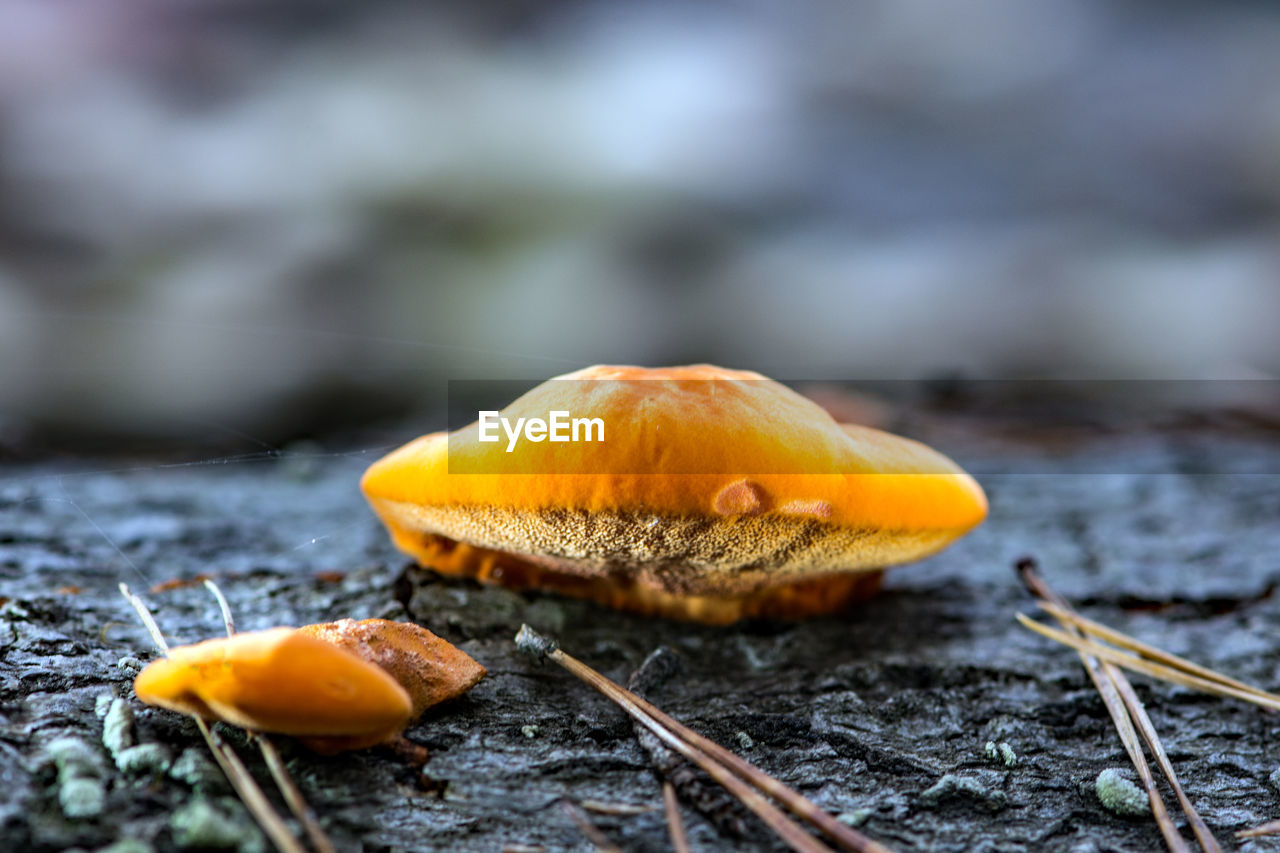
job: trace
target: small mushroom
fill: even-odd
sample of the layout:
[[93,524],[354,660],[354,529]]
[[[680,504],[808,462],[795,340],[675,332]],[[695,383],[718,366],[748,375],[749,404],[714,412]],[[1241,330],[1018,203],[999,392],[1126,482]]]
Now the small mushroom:
[[134,691],[142,702],[210,720],[228,722],[249,730],[297,736],[322,753],[375,745],[396,738],[412,719],[413,704],[407,691],[380,667],[339,646],[292,628],[280,628],[240,634],[170,649],[169,655],[150,664],[135,678]]
[[878,590],[881,568],[934,554],[984,520],[988,506],[979,484],[945,456],[917,442],[865,427],[839,424],[816,403],[756,373],[699,365],[659,369],[596,366],[547,381],[499,413],[510,423],[565,411],[575,418],[599,418],[606,426],[605,441],[481,441],[480,425],[422,436],[378,461],[364,475],[361,488],[398,547],[432,569],[523,589],[546,588],[637,612],[723,624],[746,617],[795,618],[833,612]]

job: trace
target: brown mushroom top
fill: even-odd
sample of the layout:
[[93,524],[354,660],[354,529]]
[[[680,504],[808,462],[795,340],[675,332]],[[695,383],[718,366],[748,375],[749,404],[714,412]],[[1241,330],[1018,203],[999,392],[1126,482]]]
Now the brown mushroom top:
[[465,693],[482,679],[487,670],[467,654],[426,629],[413,623],[376,619],[343,619],[339,621],[302,626],[300,632],[338,646],[382,668],[407,692],[412,702],[411,719],[416,719],[427,708]]

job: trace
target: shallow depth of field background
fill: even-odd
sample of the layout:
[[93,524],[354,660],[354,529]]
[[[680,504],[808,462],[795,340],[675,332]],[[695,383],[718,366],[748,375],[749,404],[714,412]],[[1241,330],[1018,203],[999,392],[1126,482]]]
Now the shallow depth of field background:
[[437,4],[219,0],[10,0],[0,9],[0,438],[41,431],[195,439],[231,429],[274,441],[327,423],[406,412],[454,378],[546,378],[593,362],[674,363],[705,359],[789,378],[878,379],[962,375],[975,377],[1240,378],[1275,376],[1280,355],[1280,8],[1260,3],[963,0],[959,2],[493,2]]

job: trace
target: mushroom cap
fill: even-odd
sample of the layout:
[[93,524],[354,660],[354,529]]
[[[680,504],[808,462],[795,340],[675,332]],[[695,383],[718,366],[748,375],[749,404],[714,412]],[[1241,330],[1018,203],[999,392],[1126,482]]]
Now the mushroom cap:
[[247,632],[171,649],[168,656],[150,663],[134,680],[135,693],[143,702],[211,720],[222,720],[250,730],[308,737],[349,739],[350,744],[368,745],[391,739],[410,722],[411,700],[405,690],[381,668],[336,645],[289,627]]
[[[425,435],[374,463],[362,479],[362,489],[398,546],[430,567],[520,586],[553,585],[615,606],[711,621],[731,621],[746,614],[797,616],[837,609],[848,597],[866,594],[867,580],[846,577],[933,554],[984,520],[988,506],[981,488],[951,460],[922,444],[870,428],[839,424],[820,406],[758,373],[700,365],[659,369],[596,366],[550,380],[517,399],[500,414],[512,422],[565,410],[574,418],[601,418],[606,426],[605,442],[520,442],[508,453],[507,440],[480,443],[477,423],[456,432]],[[794,598],[779,609],[762,601]]]
[[410,718],[415,720],[429,707],[461,695],[476,685],[486,674],[485,668],[464,652],[426,629],[413,623],[378,619],[343,619],[333,622],[307,625],[297,629],[302,633],[338,646],[383,669],[408,693],[412,706]]

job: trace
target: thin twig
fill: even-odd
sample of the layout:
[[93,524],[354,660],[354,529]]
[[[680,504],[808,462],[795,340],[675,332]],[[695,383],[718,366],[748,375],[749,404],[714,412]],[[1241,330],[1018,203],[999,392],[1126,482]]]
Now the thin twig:
[[[639,744],[649,756],[654,769],[661,778],[672,783],[678,800],[691,806],[707,818],[723,834],[736,840],[750,837],[749,817],[743,804],[679,754],[665,745],[642,724],[633,720],[633,727]],[[658,646],[627,679],[626,688],[644,699],[649,699],[651,690],[673,677],[680,667],[679,657],[666,646]]]
[[217,601],[228,637],[233,636],[236,632],[234,617],[227,600],[218,586],[211,578],[205,578],[203,581],[204,586],[211,592]]
[[1189,674],[1271,700],[1280,701],[1280,696],[1232,678],[1183,658],[1148,645],[1134,638],[1084,617],[1073,610],[1051,602],[1041,601],[1040,606],[1060,621],[1068,622],[1086,633],[1133,652],[1146,659],[1166,665]]
[[1246,701],[1274,710],[1280,710],[1280,697],[1243,690],[1186,673],[1168,666],[1154,663],[1123,651],[1053,629],[1034,621],[1022,614],[1017,614],[1018,620],[1026,627],[1058,642],[1130,670],[1172,683],[1207,693]]
[[169,647],[152,614],[140,598],[133,594],[127,584],[121,583],[117,586],[121,593],[136,611],[159,651],[166,657],[169,652]]
[[[202,718],[194,717],[196,724],[214,757],[238,795],[265,833],[282,853],[306,853],[305,849],[293,835],[283,820],[275,811],[263,792],[238,756]],[[122,594],[135,609],[161,652],[167,656],[169,648],[149,610],[139,597],[133,594],[125,584],[121,583],[119,587]]]
[[669,833],[675,853],[690,853],[691,849],[689,845],[682,818],[680,814],[678,800],[674,785],[668,780],[664,780],[662,788],[664,805]]
[[288,772],[283,760],[275,746],[267,737],[259,733],[249,732],[250,738],[258,743],[262,755],[270,773],[287,805],[295,817],[301,824],[309,840],[319,853],[336,853],[336,849],[320,825],[312,809]]
[[1148,797],[1154,818],[1169,850],[1175,853],[1190,853],[1190,847],[1177,830],[1157,789],[1153,775],[1143,753],[1132,721],[1118,689],[1115,678],[1119,674],[1111,664],[1101,662],[1082,653],[1081,658],[1112,719],[1126,751],[1138,773]]
[[[1169,758],[1141,701],[1128,680],[1118,671],[1111,676],[1130,715],[1174,793],[1191,827],[1192,831],[1205,853],[1220,853],[1221,849],[1211,831],[1185,793]],[[1107,664],[1107,668],[1114,669],[1113,665]]]
[[[1101,664],[1102,672],[1107,676],[1123,703],[1131,723],[1136,726],[1170,785],[1197,839],[1205,853],[1220,853],[1221,848],[1210,830],[1186,795],[1148,714],[1129,681],[1111,662]],[[1175,665],[1187,664],[1188,668],[1221,679],[1225,684],[1231,680],[1182,659],[1141,643],[1125,635],[1082,617],[1038,575],[1032,564],[1019,565],[1019,572],[1024,582],[1039,599],[1040,606],[1055,616],[1072,637],[1082,638],[1081,630],[1108,637],[1148,656]],[[1091,667],[1098,665],[1097,659],[1081,650],[1080,655],[1096,685],[1098,681]],[[1175,831],[1170,823],[1166,837]],[[1132,758],[1134,750],[1126,743]],[[1179,845],[1183,841],[1178,834]]]
[[[1190,853],[1190,848],[1175,826],[1156,787],[1154,777],[1144,756],[1132,721],[1116,682],[1124,677],[1110,663],[1104,662],[1078,648],[1083,665],[1106,707],[1124,747],[1141,780],[1149,801],[1153,816],[1169,850],[1175,853]],[[1019,573],[1027,587],[1041,599],[1051,601],[1064,608],[1069,606],[1039,576],[1032,567],[1019,565]],[[1068,629],[1073,637],[1079,638],[1079,634],[1074,627]]]
[[825,851],[829,849],[758,794],[757,790],[776,799],[797,815],[855,853],[889,853],[889,849],[852,828],[840,823],[800,794],[724,748],[684,726],[645,700],[618,685],[558,648],[555,643],[539,635],[525,624],[517,636],[517,644],[527,652],[548,657],[608,697],[670,747],[695,763],[740,800],[796,850]]
[[595,825],[581,808],[568,799],[560,801],[562,808],[597,850],[601,853],[623,853],[622,848],[613,842]]
[[[595,673],[614,689],[628,696],[644,714],[649,715],[660,727],[664,727],[713,760],[717,761],[764,793],[775,798],[794,813],[825,833],[848,849],[860,853],[889,853],[889,849],[852,828],[837,821],[811,801],[773,777],[713,741],[686,727],[644,699],[634,695]],[[586,667],[582,663],[561,652],[563,656],[579,666]],[[650,724],[649,729],[662,738],[661,734]]]
[[1236,832],[1235,835],[1238,839],[1244,839],[1268,836],[1280,833],[1280,820],[1273,820],[1253,828]]
[[642,708],[637,697],[557,648],[551,648],[548,657],[604,694],[645,726],[667,745],[698,765],[716,781],[730,791],[795,850],[807,853],[830,853],[830,849],[808,833],[721,764],[683,740]]
[[219,764],[239,796],[281,853],[305,853],[305,848],[295,837],[271,805],[269,801],[235,751],[202,719],[197,717],[196,723]]
[[[598,682],[574,666],[586,666],[561,652],[551,658],[606,695],[644,725],[666,744],[692,761],[733,794],[781,837],[792,849],[806,853],[830,853],[830,848],[809,834],[733,773],[706,753],[698,749],[675,734],[660,721],[646,712],[643,707]],[[610,682],[611,687],[622,690],[619,686]],[[763,787],[754,779],[755,788]]]
[[[264,734],[247,731],[248,738],[257,744],[274,782],[294,817],[299,821],[312,845],[321,853],[336,853],[336,849],[320,825],[314,813],[289,773],[276,747]],[[203,583],[217,601],[228,637],[236,633],[234,618],[227,600],[218,586],[212,579],[205,579]]]

